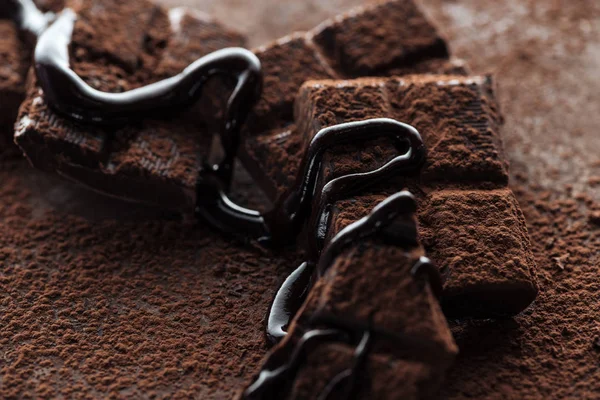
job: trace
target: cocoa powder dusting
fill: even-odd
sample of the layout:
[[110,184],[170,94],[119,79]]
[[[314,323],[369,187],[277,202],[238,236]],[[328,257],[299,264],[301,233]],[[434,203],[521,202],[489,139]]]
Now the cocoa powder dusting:
[[[276,286],[299,262],[292,255],[267,253],[232,242],[204,228],[194,229],[177,221],[166,221],[160,212],[99,197],[32,170],[25,161],[0,163],[0,289],[0,353],[1,397],[114,397],[229,398],[246,383],[266,352],[262,334],[264,314]],[[600,144],[597,131],[600,84],[597,78],[600,5],[595,0],[502,1],[498,2],[423,0],[427,12],[435,19],[456,54],[466,59],[476,73],[494,72],[505,125],[502,132],[510,170],[510,185],[523,209],[538,270],[540,292],[534,305],[512,320],[451,321],[460,353],[443,386],[443,398],[595,398],[600,390],[598,363],[600,359],[600,277],[600,185],[592,184],[600,172]],[[277,0],[263,0],[245,4],[235,1],[185,0],[227,22],[229,26],[248,28],[254,46],[288,32],[290,11]],[[306,1],[301,6],[312,7],[306,18],[294,18],[293,28],[304,29],[357,1]],[[427,373],[419,369],[406,368],[408,377]],[[243,191],[244,200],[258,202],[255,196]],[[182,5],[183,0],[167,0],[170,6]],[[250,189],[254,186],[246,180],[241,187]],[[284,22],[273,22],[280,13]],[[270,10],[261,16],[255,10]]]
[[2,264],[0,312],[2,325],[0,341],[3,356],[0,397],[6,398],[24,395],[31,397],[176,397],[228,398],[241,386],[265,353],[262,320],[280,277],[299,261],[289,254],[271,254],[256,248],[238,245],[205,228],[195,228],[179,221],[161,222],[158,211],[108,200],[31,170],[23,163],[1,164],[0,219],[3,234],[0,238],[0,259]]

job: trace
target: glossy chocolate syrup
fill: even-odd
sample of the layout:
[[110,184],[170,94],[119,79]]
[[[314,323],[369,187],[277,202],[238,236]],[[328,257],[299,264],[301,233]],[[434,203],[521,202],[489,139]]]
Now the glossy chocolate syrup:
[[[344,196],[356,193],[393,174],[406,174],[418,171],[425,160],[425,146],[417,130],[412,126],[387,118],[378,118],[340,124],[322,129],[313,137],[303,158],[294,184],[289,191],[278,199],[273,210],[265,215],[265,219],[273,236],[277,238],[290,237],[290,232],[297,234],[305,221],[311,214],[311,208],[317,195],[317,207],[320,211],[332,200],[339,196]],[[335,147],[367,140],[376,139],[386,137],[393,140],[398,150],[404,152],[376,170],[368,172],[351,174],[334,179],[328,183],[320,194],[315,193],[320,170],[325,152]]]
[[[357,193],[374,184],[395,174],[408,174],[418,171],[425,159],[425,147],[417,130],[409,125],[388,118],[378,118],[341,124],[322,129],[312,139],[302,160],[294,185],[277,200],[272,210],[264,214],[237,206],[228,199],[223,187],[216,196],[207,196],[204,182],[199,185],[204,188],[198,191],[199,205],[198,214],[223,231],[235,236],[241,231],[268,246],[275,246],[293,243],[308,218],[312,215],[321,220],[322,210],[326,210],[337,198]],[[374,171],[351,174],[337,178],[329,182],[320,193],[316,193],[317,182],[325,152],[337,146],[382,137],[391,138],[401,154]],[[211,181],[211,169],[204,169],[201,180]],[[318,258],[317,252],[311,250],[313,262]],[[314,203],[319,213],[310,213]],[[213,184],[219,184],[218,180],[212,179]],[[318,234],[315,243],[321,239]]]
[[[245,49],[229,48],[212,53],[198,60],[174,77],[123,93],[106,93],[93,89],[70,69],[68,49],[77,17],[72,10],[67,9],[39,37],[35,53],[35,67],[38,80],[51,107],[60,114],[87,123],[106,124],[121,123],[132,118],[140,118],[152,111],[175,111],[196,102],[206,81],[213,75],[219,74],[236,77],[237,83],[227,104],[222,134],[226,155],[221,165],[204,167],[198,186],[198,214],[223,231],[242,231],[255,238],[275,242],[274,237],[283,238],[285,242],[293,240],[315,206],[318,211],[315,215],[316,226],[314,260],[318,260],[324,227],[328,224],[329,208],[337,198],[357,192],[394,173],[410,173],[418,170],[426,158],[424,145],[417,131],[411,126],[389,119],[375,119],[338,125],[323,129],[315,135],[302,162],[296,183],[276,204],[272,211],[265,215],[237,206],[225,195],[231,176],[231,168],[239,142],[239,130],[252,106],[259,98],[262,81],[260,63],[254,55]],[[409,193],[403,192],[388,198],[368,216],[340,232],[324,250],[318,266],[313,262],[306,262],[288,278],[274,301],[268,323],[271,336],[276,340],[284,336],[286,327],[310,288],[316,271],[319,277],[344,247],[357,240],[382,232],[399,213],[414,213],[414,200]],[[328,183],[320,193],[315,193],[324,152],[336,146],[379,137],[392,138],[398,149],[408,149],[377,170],[343,176]],[[281,384],[281,378],[293,373],[306,346],[315,341],[326,340],[347,340],[349,334],[342,330],[314,329],[305,334],[291,356],[291,360],[274,369],[265,369],[245,394],[248,399]],[[349,396],[353,393],[356,375],[366,357],[370,334],[367,330],[357,346],[352,367],[333,378],[320,398],[325,399],[332,393],[342,391]],[[415,228],[406,226],[394,235],[395,243],[412,245],[417,241]],[[428,260],[421,260],[413,269],[415,274],[424,271],[430,275],[435,272]],[[11,13],[26,22],[24,7],[16,8]],[[39,34],[46,27],[39,24],[32,30]]]
[[194,104],[199,98],[207,80],[216,75],[222,75],[235,78],[237,83],[230,96],[226,106],[221,136],[225,150],[224,160],[217,167],[211,167],[211,173],[216,174],[227,184],[230,182],[233,163],[239,143],[240,128],[250,110],[259,98],[262,84],[261,63],[251,51],[241,48],[228,48],[216,51],[197,60],[177,75],[145,86],[121,93],[108,93],[94,89],[81,79],[70,67],[69,48],[77,16],[71,9],[65,9],[51,25],[40,35],[35,51],[35,69],[39,84],[42,88],[47,102],[57,113],[85,123],[106,124],[115,124],[122,123],[154,113],[175,112]]
[[291,380],[289,377],[295,375],[304,355],[308,349],[323,342],[334,342],[338,341],[347,342],[349,337],[342,331],[337,329],[315,329],[309,331],[302,336],[290,355],[285,354],[284,350],[279,354],[273,354],[253,384],[247,388],[241,398],[247,400],[285,398],[285,392]]
[[[284,227],[289,231],[296,233],[301,227],[301,223],[307,214],[312,214],[308,231],[315,232],[315,236],[309,242],[309,263],[296,269],[279,289],[269,310],[266,335],[269,342],[273,344],[278,342],[286,333],[287,326],[306,298],[295,294],[308,292],[313,281],[323,274],[325,270],[345,246],[380,232],[385,228],[400,214],[413,214],[417,206],[412,195],[407,192],[400,192],[390,197],[380,204],[366,217],[352,224],[336,235],[324,252],[322,248],[328,227],[330,210],[334,203],[342,197],[358,193],[368,187],[393,175],[413,173],[419,170],[425,160],[425,149],[424,144],[417,130],[411,126],[394,120],[382,118],[336,125],[319,131],[312,140],[301,164],[300,172],[292,189],[276,203],[275,209],[265,216],[271,230],[276,232]],[[325,151],[334,146],[383,136],[393,138],[398,148],[405,151],[377,169],[369,172],[348,174],[334,179],[327,183],[319,193],[315,195],[318,176]],[[416,228],[413,223],[395,230],[395,245],[417,246]],[[316,277],[308,278],[315,272],[314,267],[318,263]],[[285,230],[277,236],[285,237]],[[277,217],[273,223],[273,215]]]
[[427,354],[438,351],[438,344],[422,337],[404,333],[391,332],[375,328],[371,323],[363,323],[352,320],[344,320],[318,310],[308,319],[307,324],[310,328],[296,341],[292,338],[286,338],[279,347],[270,353],[262,369],[252,384],[246,389],[241,398],[245,400],[272,399],[283,399],[287,397],[299,368],[308,352],[312,351],[318,346],[329,343],[341,343],[355,348],[351,363],[347,368],[331,378],[324,390],[313,398],[323,400],[332,398],[339,399],[353,399],[360,390],[360,384],[365,382],[364,370],[371,345],[376,340],[380,343],[386,343],[403,349],[403,356],[409,360],[416,359],[423,353]]
[[20,29],[31,33],[35,36],[39,36],[46,28],[55,14],[49,13],[44,13],[40,11],[32,0],[3,0],[0,3],[0,17],[11,19],[15,22]]

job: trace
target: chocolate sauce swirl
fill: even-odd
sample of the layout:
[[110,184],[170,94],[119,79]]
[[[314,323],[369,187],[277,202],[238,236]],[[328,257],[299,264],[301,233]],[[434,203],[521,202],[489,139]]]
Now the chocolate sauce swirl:
[[[73,10],[67,8],[49,25],[54,15],[39,11],[32,0],[5,0],[0,9],[0,13],[14,20],[22,30],[32,33],[37,39],[34,57],[36,76],[50,107],[60,115],[85,123],[106,125],[126,123],[132,119],[142,119],[150,113],[174,112],[189,107],[198,101],[207,81],[216,74],[234,78],[237,82],[226,104],[221,135],[226,155],[219,165],[203,165],[197,184],[198,200],[197,214],[222,231],[235,232],[242,230],[244,234],[271,244],[285,244],[293,241],[307,220],[314,229],[315,236],[310,242],[309,260],[291,274],[275,296],[268,319],[267,337],[275,343],[286,335],[287,326],[304,300],[314,281],[323,274],[337,256],[352,243],[379,235],[397,246],[413,246],[417,244],[415,224],[394,225],[399,215],[413,215],[417,204],[409,192],[399,192],[381,203],[367,216],[343,229],[323,248],[331,207],[337,199],[356,193],[394,174],[408,174],[418,171],[425,159],[425,148],[419,133],[410,125],[384,118],[341,124],[323,129],[314,136],[303,159],[294,185],[286,194],[280,197],[271,211],[264,214],[238,206],[227,197],[226,193],[231,181],[232,167],[240,141],[240,129],[251,109],[260,97],[262,86],[261,63],[254,54],[244,48],[227,48],[209,54],[197,60],[175,76],[135,89],[119,93],[102,92],[91,87],[71,69],[69,51],[77,16]],[[308,347],[323,341],[339,341],[356,346],[352,365],[332,379],[318,399],[325,400],[333,395],[351,398],[356,391],[357,377],[365,363],[373,333],[368,327],[357,332],[349,326],[331,328],[314,328],[305,333],[289,355],[276,355],[244,394],[246,399],[280,396],[295,374]],[[325,152],[333,147],[379,137],[389,137],[401,154],[376,170],[342,176],[328,182],[320,192],[315,192]],[[439,295],[442,283],[438,270],[423,256],[410,271],[415,277],[426,275],[434,292]],[[322,320],[319,324],[335,325],[331,320]]]
[[[258,239],[266,245],[279,246],[293,243],[305,223],[311,215],[322,215],[311,213],[316,196],[319,210],[326,209],[336,198],[358,192],[395,174],[409,174],[418,171],[425,160],[425,147],[417,130],[411,126],[388,118],[377,118],[340,124],[322,129],[313,137],[303,158],[293,186],[278,199],[272,209],[264,214],[237,206],[228,199],[224,190],[220,190],[218,196],[205,196],[199,209],[202,216],[210,218],[212,224],[226,232],[236,235],[243,229],[245,233],[254,234],[253,238]],[[321,193],[317,194],[317,183],[324,155],[327,151],[338,146],[383,137],[390,138],[401,153],[376,170],[363,173],[349,174],[332,180],[326,185]],[[204,176],[203,180],[210,180],[209,176]]]
[[228,184],[231,178],[232,166],[240,140],[240,129],[249,112],[260,96],[262,84],[261,63],[251,51],[241,48],[228,48],[216,51],[198,59],[177,75],[139,88],[119,93],[109,93],[96,90],[90,86],[70,68],[69,49],[77,16],[73,10],[65,9],[51,25],[39,36],[34,58],[36,75],[49,105],[59,114],[85,123],[104,124],[119,124],[135,119],[140,119],[152,113],[174,112],[190,106],[197,102],[201,95],[207,80],[216,75],[222,75],[235,78],[237,82],[229,97],[224,114],[224,119],[221,135],[225,150],[225,157],[219,166],[210,168],[213,174],[218,174],[220,179]]
[[289,237],[289,232],[297,233],[311,213],[311,208],[316,192],[316,186],[325,152],[337,146],[386,137],[392,139],[397,149],[402,153],[379,168],[369,172],[349,174],[329,181],[317,198],[317,208],[321,210],[338,196],[344,196],[356,193],[394,174],[408,174],[418,171],[425,160],[425,146],[417,130],[410,125],[387,118],[378,118],[340,124],[322,129],[313,137],[303,158],[294,184],[289,191],[278,199],[273,210],[264,216],[274,238]]
[[[416,210],[416,203],[412,194],[406,191],[402,191],[390,196],[375,207],[368,215],[344,228],[333,238],[321,254],[318,262],[305,262],[289,275],[277,292],[271,305],[267,318],[266,337],[271,344],[277,344],[287,333],[287,327],[303,303],[310,289],[315,281],[322,276],[338,255],[345,249],[351,245],[374,236],[379,236],[392,245],[403,247],[413,247],[418,245],[416,227],[414,223],[403,224],[394,222],[402,214],[412,216]],[[415,278],[426,277],[434,294],[439,298],[442,291],[443,279],[437,267],[426,257],[421,257],[411,269],[411,273]]]
[[[340,342],[352,345],[354,333],[336,327],[335,329],[313,329],[304,334],[287,359],[283,358],[284,362],[278,365],[272,358],[273,366],[269,366],[261,372],[253,384],[244,392],[242,399],[248,400],[274,398],[285,398],[284,393],[289,390],[290,381],[289,377],[295,375],[305,353],[312,347],[324,342]],[[318,400],[327,400],[334,397],[351,399],[358,381],[357,376],[364,366],[372,336],[371,331],[365,330],[360,337],[354,351],[352,364],[346,369],[333,378],[318,397]]]
[[[337,200],[356,193],[394,174],[416,172],[425,161],[425,148],[420,136],[414,128],[396,121],[383,119],[366,121],[335,126],[319,132],[311,143],[302,163],[302,167],[292,190],[278,202],[271,215],[279,215],[278,223],[289,231],[295,231],[305,215],[312,209],[312,217],[309,222],[309,232],[315,232],[309,253],[309,261],[305,262],[291,274],[277,292],[267,316],[267,340],[274,345],[286,336],[289,323],[301,307],[315,281],[323,276],[336,257],[350,246],[372,237],[377,237],[392,245],[411,248],[418,245],[416,225],[412,219],[417,208],[414,196],[409,191],[401,191],[389,197],[380,203],[366,216],[342,229],[324,248],[331,208]],[[376,137],[382,126],[396,132],[395,139],[406,144],[406,151],[388,162],[382,167],[372,171],[341,176],[330,181],[316,194],[317,175],[320,170],[322,156],[328,144],[332,146],[341,142],[326,136],[335,136],[331,132],[346,133],[342,137],[349,141]],[[300,340],[287,360],[272,370],[271,363],[280,358],[288,343],[274,352],[254,383],[244,393],[243,399],[271,398],[275,394],[280,397],[294,377],[298,368],[300,354],[305,351],[309,338],[319,338],[323,341],[330,340],[331,333],[320,338],[324,328],[315,328],[307,332]],[[318,399],[327,399],[331,397],[352,399],[357,390],[358,373],[365,363],[372,334],[371,329],[363,329],[363,335],[356,348],[351,367],[332,378]],[[420,257],[411,269],[411,275],[416,279],[425,278],[436,296],[441,296],[443,280],[438,269],[425,257]],[[330,318],[312,318],[310,326],[323,324],[327,327],[339,325]],[[347,332],[355,332],[358,327],[346,325],[337,337],[353,337]],[[395,340],[396,345],[408,339],[412,349],[419,340],[411,338],[402,337]],[[368,134],[368,129],[373,129],[373,135]]]
[[[293,272],[279,289],[270,308],[267,320],[267,338],[270,343],[277,343],[286,333],[287,326],[299,308],[313,283],[325,270],[346,245],[360,239],[371,236],[383,230],[401,213],[414,213],[417,207],[413,196],[407,192],[400,192],[390,197],[380,204],[366,217],[339,232],[322,254],[322,248],[329,223],[329,211],[337,199],[360,192],[366,188],[395,174],[409,174],[418,171],[425,160],[425,146],[417,130],[412,126],[390,119],[381,118],[337,125],[320,130],[312,140],[304,157],[294,186],[276,202],[276,207],[264,217],[271,232],[278,232],[277,236],[285,238],[298,233],[307,215],[312,214],[308,231],[316,233],[309,243],[309,260]],[[388,137],[393,139],[397,148],[405,151],[376,170],[360,173],[349,174],[330,180],[317,195],[316,188],[323,157],[326,151],[335,146],[378,137]],[[396,231],[395,244],[404,246],[417,244],[415,226],[406,226]]]
[[396,346],[403,348],[403,356],[410,360],[418,360],[421,354],[435,352],[439,345],[431,340],[405,333],[399,333],[378,329],[370,322],[361,322],[344,320],[319,310],[307,320],[308,329],[301,334],[299,339],[289,338],[270,353],[265,362],[262,369],[240,397],[245,400],[274,399],[285,399],[290,390],[301,364],[305,359],[306,355],[317,347],[329,343],[339,343],[354,347],[354,352],[350,365],[344,370],[331,378],[322,392],[312,397],[321,400],[333,398],[353,399],[365,381],[365,374],[361,373],[365,367],[370,350],[375,341],[386,345],[383,347]]
[[0,17],[11,19],[15,22],[20,29],[31,33],[36,36],[39,36],[46,28],[54,16],[54,13],[44,13],[38,9],[33,0],[3,0],[2,4],[0,4]]

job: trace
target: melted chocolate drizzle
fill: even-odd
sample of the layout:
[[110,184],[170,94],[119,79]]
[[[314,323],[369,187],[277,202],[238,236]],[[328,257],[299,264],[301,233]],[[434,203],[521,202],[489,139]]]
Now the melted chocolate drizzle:
[[368,354],[375,339],[379,342],[401,347],[403,351],[403,356],[410,360],[418,360],[421,353],[430,353],[438,349],[439,345],[431,340],[405,333],[390,332],[373,327],[371,322],[367,323],[344,320],[332,315],[317,311],[308,321],[309,328],[295,343],[294,338],[286,338],[282,345],[269,354],[262,369],[252,384],[246,389],[241,398],[245,400],[272,399],[281,399],[286,398],[301,365],[309,352],[314,350],[317,346],[328,343],[341,343],[355,347],[351,364],[344,370],[332,378],[321,393],[314,397],[318,399],[342,398],[353,399],[360,390],[359,385],[365,383],[365,376],[362,372],[366,366]]
[[[266,336],[270,343],[275,344],[286,334],[286,327],[300,307],[314,280],[323,274],[325,270],[346,245],[380,232],[392,222],[399,214],[414,213],[417,207],[414,198],[408,191],[400,192],[390,197],[378,205],[369,215],[347,227],[336,235],[325,250],[322,249],[329,223],[330,209],[339,198],[357,193],[374,184],[389,177],[393,174],[407,174],[417,172],[425,161],[425,146],[417,130],[412,126],[390,119],[381,118],[337,125],[320,130],[312,140],[304,157],[294,186],[276,202],[275,209],[265,216],[271,232],[278,232],[278,237],[295,236],[300,229],[303,221],[310,212],[312,204],[316,204],[312,213],[309,232],[315,232],[314,239],[309,241],[309,263],[302,265],[289,276],[277,292],[269,311]],[[377,169],[369,172],[348,174],[334,179],[327,183],[313,201],[323,156],[327,150],[335,146],[378,137],[391,137],[399,150],[404,148],[404,152]],[[394,243],[398,245],[417,245],[416,230],[413,224],[396,230]],[[308,279],[314,272],[317,261],[316,277]],[[298,292],[305,296],[294,296]]]
[[[380,237],[387,243],[404,247],[418,246],[416,225],[412,220],[402,221],[401,216],[413,217],[417,207],[413,194],[407,191],[398,192],[381,202],[366,216],[344,228],[323,248],[328,228],[331,208],[338,199],[356,193],[394,173],[409,173],[418,170],[425,161],[425,148],[418,132],[410,126],[391,120],[372,120],[332,127],[318,133],[303,160],[301,171],[294,187],[273,212],[285,218],[277,222],[295,232],[302,216],[316,203],[312,215],[309,232],[315,232],[309,253],[310,261],[304,263],[291,274],[276,293],[268,314],[266,338],[271,344],[275,344],[287,336],[287,327],[302,305],[314,282],[325,273],[336,257],[349,246],[374,236]],[[332,143],[318,135],[329,132],[345,132],[349,141],[358,140],[347,132],[358,132],[358,138],[374,137],[361,130],[380,129],[382,124],[405,133],[394,138],[408,141],[408,148],[405,153],[394,158],[382,167],[370,172],[344,175],[328,182],[314,200],[318,173],[324,151],[321,147],[323,143],[342,144],[332,139]],[[289,360],[273,371],[267,364],[257,379],[244,394],[244,399],[269,398],[274,393],[281,397],[282,384],[292,381],[298,367],[298,358],[306,345],[303,339],[321,331],[315,328],[308,331],[296,346]],[[334,377],[317,399],[342,398],[352,399],[356,393],[357,373],[365,362],[372,333],[366,329],[356,349],[352,366]],[[436,296],[441,296],[443,280],[437,268],[425,257],[421,257],[411,269],[411,275],[418,279],[424,276]]]
[[[290,355],[282,354],[276,354],[269,359],[272,365],[266,365],[252,385],[247,388],[242,397],[247,400],[273,398],[284,398],[284,392],[289,381],[286,377],[290,375],[295,375],[305,353],[315,343],[331,341],[348,341],[348,337],[343,331],[336,329],[315,329],[309,331],[302,336]],[[280,355],[283,360],[282,364],[277,359]]]
[[[394,174],[407,174],[418,171],[425,160],[425,147],[417,130],[412,126],[387,118],[378,118],[340,124],[322,129],[312,139],[302,160],[294,185],[277,200],[272,210],[264,214],[237,206],[228,199],[223,187],[216,196],[200,196],[199,214],[223,231],[235,236],[243,229],[245,234],[249,234],[267,246],[277,246],[292,243],[301,230],[304,223],[310,216],[324,154],[334,147],[365,140],[386,137],[392,139],[397,149],[402,153],[379,168],[370,172],[350,174],[331,180],[317,196],[317,207],[320,211],[316,215],[321,223],[315,228],[318,233],[327,222],[322,216],[336,198],[358,192]],[[317,235],[316,239],[317,243],[322,236]],[[203,179],[211,179],[205,175]]]
[[[413,215],[416,209],[414,197],[408,192],[399,192],[381,203],[367,216],[343,229],[323,248],[332,206],[338,198],[356,193],[394,174],[406,174],[418,171],[425,159],[425,148],[419,133],[410,125],[384,118],[341,124],[323,129],[314,136],[302,161],[294,186],[277,201],[273,209],[264,215],[236,205],[226,195],[231,179],[233,165],[240,139],[240,129],[252,107],[260,99],[262,76],[260,61],[252,52],[241,48],[221,49],[197,60],[177,75],[149,85],[121,93],[107,93],[92,88],[70,68],[69,49],[77,16],[72,10],[66,9],[48,26],[54,15],[42,13],[31,0],[5,0],[0,9],[0,14],[13,19],[21,29],[32,33],[38,38],[35,53],[35,72],[49,105],[59,114],[84,123],[105,124],[123,123],[134,118],[142,118],[152,112],[173,112],[192,105],[199,99],[206,81],[216,74],[235,78],[237,82],[227,102],[221,136],[225,149],[225,158],[217,165],[203,166],[197,186],[198,200],[197,214],[224,232],[243,232],[266,243],[279,244],[290,242],[296,237],[307,219],[316,233],[309,252],[310,260],[304,263],[287,278],[275,297],[268,318],[267,337],[275,343],[286,335],[287,326],[300,307],[315,280],[324,274],[335,258],[350,244],[378,234],[395,245],[414,246],[417,242],[415,224],[392,225],[399,215]],[[372,336],[371,330],[365,328],[357,341],[354,329],[338,328],[332,329],[312,329],[304,334],[289,357],[283,355],[283,361],[273,362],[282,356],[276,353],[244,394],[244,398],[252,399],[281,393],[290,380],[284,378],[296,373],[306,349],[315,342],[338,341],[356,345],[352,366],[333,378],[318,398],[324,400],[341,394],[350,399],[356,393],[357,375],[365,363]],[[328,182],[320,193],[315,193],[324,153],[336,146],[379,137],[390,137],[399,151],[407,150],[376,170],[342,176]],[[436,267],[423,256],[411,269],[413,277],[426,276],[434,292],[440,295],[442,280]],[[332,321],[321,321],[331,326]]]
[[[364,189],[394,174],[406,174],[417,171],[425,160],[425,146],[417,130],[412,126],[387,118],[377,118],[340,124],[322,129],[313,137],[303,158],[294,184],[289,191],[278,199],[273,210],[265,215],[265,219],[274,238],[294,238],[301,229],[302,225],[311,213],[311,207],[315,195],[318,178],[325,152],[334,147],[357,142],[385,137],[392,139],[398,150],[404,152],[377,169],[369,172],[350,174],[331,180],[317,197],[317,209],[322,212],[337,197],[352,194]],[[313,213],[319,218],[322,213]]]
[[46,28],[54,16],[54,13],[44,13],[38,9],[33,0],[4,0],[0,6],[0,17],[8,18],[13,20],[21,30],[27,31],[38,37]]
[[39,36],[34,58],[36,74],[40,85],[49,104],[57,113],[85,123],[106,124],[118,124],[137,118],[141,119],[153,112],[174,112],[188,107],[197,102],[207,81],[214,75],[223,75],[236,78],[237,83],[227,102],[221,136],[225,150],[225,157],[219,165],[210,167],[210,173],[218,175],[220,180],[228,185],[231,179],[232,167],[240,140],[240,128],[249,112],[260,96],[262,83],[261,64],[257,57],[250,51],[242,48],[228,48],[216,51],[198,59],[187,67],[178,75],[135,89],[119,93],[107,93],[92,88],[70,68],[69,49],[77,16],[73,10],[65,9],[52,24]]

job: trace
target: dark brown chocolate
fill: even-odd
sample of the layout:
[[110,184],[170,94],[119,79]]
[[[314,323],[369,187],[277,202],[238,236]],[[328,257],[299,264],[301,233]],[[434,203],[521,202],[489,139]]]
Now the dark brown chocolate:
[[3,65],[0,69],[0,129],[3,135],[5,131],[9,131],[9,127],[14,123],[19,105],[23,97],[24,80],[24,73],[27,67],[21,49],[21,42],[18,35],[18,29],[15,23],[9,20],[0,20],[0,65]]
[[[194,210],[196,206],[197,182],[201,167],[209,154],[213,135],[204,116],[193,109],[156,120],[151,115],[139,121],[102,127],[94,124],[86,124],[62,117],[49,108],[46,95],[32,78],[27,100],[22,104],[15,139],[32,163],[39,168],[56,172],[65,177],[112,196],[156,205],[175,210]],[[198,14],[179,9],[168,14],[164,9],[145,1],[123,3],[112,0],[98,0],[83,4],[73,1],[77,15],[71,48],[72,68],[92,89],[113,93],[126,92],[156,82],[168,74],[176,73],[176,67],[217,50],[219,46],[239,46],[243,44],[243,38]],[[221,100],[223,95],[206,96],[210,102]],[[186,57],[182,57],[182,48],[187,46],[192,49]],[[207,38],[205,47],[199,45]],[[170,63],[177,58],[177,66]],[[114,24],[120,26],[115,32]]]
[[206,82],[216,75],[235,78],[236,83],[227,102],[223,117],[221,136],[225,149],[225,156],[223,161],[211,171],[217,173],[224,182],[230,183],[233,163],[239,142],[239,131],[248,113],[260,95],[262,78],[260,62],[254,54],[242,48],[230,48],[218,50],[196,60],[177,75],[127,91],[116,93],[105,92],[92,88],[70,68],[69,49],[77,16],[72,10],[67,9],[40,35],[35,51],[35,69],[38,83],[43,91],[45,100],[58,114],[85,123],[112,125],[128,123],[136,119],[142,119],[150,113],[155,114],[180,112],[198,102],[199,97],[205,92]]
[[18,111],[19,106],[24,97],[26,72],[30,64],[30,56],[37,33],[43,30],[52,15],[44,15],[43,11],[59,11],[62,7],[61,1],[23,0],[5,0],[0,6],[0,66],[0,125],[0,138],[2,150],[6,149],[12,140],[7,139],[12,136],[13,127]]
[[[255,381],[245,391],[242,398],[252,399],[285,398],[346,398],[351,391],[355,398],[371,398],[376,393],[383,394],[387,384],[394,386],[393,396],[404,398],[415,390],[415,381],[399,379],[408,377],[402,370],[410,364],[420,380],[417,398],[426,398],[436,393],[444,373],[456,355],[456,349],[431,285],[436,283],[421,278],[417,268],[423,265],[421,248],[412,243],[392,241],[385,231],[399,222],[401,231],[412,223],[412,232],[416,235],[415,221],[410,210],[398,211],[397,217],[391,225],[346,246],[315,285],[301,309],[289,327],[287,336],[271,351]],[[383,358],[384,364],[396,372],[398,377],[388,381],[389,375],[381,372]],[[312,384],[308,385],[306,380],[310,375]],[[315,383],[314,376],[320,376]]]
[[[278,151],[283,158],[287,152],[298,152],[305,148],[307,143],[299,143],[291,133],[294,129],[293,106],[298,89],[306,80],[381,75],[389,76],[416,73],[449,73],[466,74],[466,69],[461,62],[448,59],[448,51],[439,33],[412,1],[391,0],[360,7],[325,22],[309,32],[291,35],[255,50],[263,66],[265,77],[263,95],[253,113],[249,117],[245,133],[246,141],[240,150],[240,158],[260,186],[271,199],[275,200],[279,194],[275,188],[279,179],[272,179],[259,171],[263,169],[277,170],[278,178],[290,173],[292,181],[300,158],[292,157],[285,164],[271,163],[270,151]],[[266,150],[260,144],[272,140],[277,141],[278,145]]]
[[[209,35],[205,34],[207,24],[182,28],[181,24],[186,18],[185,13],[174,11],[170,13],[171,29],[161,29],[166,19],[162,9],[149,5],[123,4],[114,0],[101,0],[100,12],[91,12],[92,6],[83,6],[76,2],[69,4],[76,8],[78,18],[75,24],[71,53],[73,71],[82,77],[75,87],[90,95],[96,90],[106,92],[100,98],[123,99],[143,91],[142,87],[179,72],[165,66],[165,62],[173,61],[181,68],[186,65],[180,59],[182,48],[173,43],[181,39],[196,57],[204,54],[196,49]],[[324,54],[325,37],[333,30],[339,47],[340,38],[350,40],[349,31],[361,35],[364,28],[393,15],[396,21],[406,17],[410,24],[390,30],[386,43],[402,44],[401,48],[406,48],[405,57],[393,57],[372,70],[373,75],[388,68],[397,72],[401,70],[445,69],[450,67],[445,46],[436,31],[411,2],[390,1],[359,9],[334,22],[327,23],[308,33],[282,39],[274,46],[256,51],[263,64],[265,76],[264,93],[255,111],[249,116],[244,134],[251,138],[271,128],[278,129],[292,122],[292,106],[296,91],[306,79],[338,77],[344,74],[335,72],[329,55]],[[167,171],[159,177],[156,170],[139,173],[150,178],[150,182],[119,175],[121,169],[109,167],[105,160],[123,158],[113,154],[113,140],[120,141],[118,129],[103,129],[82,125],[84,130],[104,132],[93,147],[102,153],[89,156],[89,139],[63,140],[74,135],[56,135],[38,130],[30,135],[26,133],[34,120],[24,113],[33,108],[32,102],[39,97],[51,106],[63,104],[49,83],[61,80],[43,78],[48,68],[37,68],[41,86],[47,86],[43,96],[32,92],[24,105],[16,139],[33,163],[48,170],[55,170],[61,174],[113,196],[167,207],[191,215],[195,208],[198,190],[192,190],[180,170]],[[70,101],[65,113],[95,120],[109,118],[105,112],[86,115],[94,108],[79,101]],[[232,45],[236,38],[224,33],[211,36],[206,49],[216,50],[213,46]],[[201,135],[212,135],[214,126],[210,117],[204,121],[197,121]],[[228,180],[233,153],[232,149],[225,156],[223,180]],[[226,135],[222,138],[227,149],[235,148],[235,135]],[[174,164],[169,158],[161,159],[157,151],[152,151],[157,163],[164,166]],[[189,155],[174,151],[189,159],[202,153],[200,159],[206,159],[206,149]],[[221,115],[222,120],[232,119],[237,122],[236,126],[227,125],[233,130],[240,125],[242,119]],[[151,166],[156,163],[129,158],[130,163]],[[404,36],[413,31],[422,41],[407,40]],[[73,20],[66,14],[60,17],[68,29]],[[225,203],[219,199],[212,209],[222,210]],[[113,27],[115,19],[123,19],[123,24],[114,31]],[[203,110],[224,108],[211,108],[202,103],[198,108]],[[152,194],[149,190],[166,192],[165,196]],[[192,41],[187,33],[190,29],[197,39]],[[104,40],[104,34],[110,31],[112,40]],[[253,215],[241,213],[246,219],[253,220]],[[154,142],[145,142],[147,148],[154,147]],[[37,46],[42,58],[44,46]],[[70,57],[63,49],[63,61]],[[52,146],[37,144],[52,141]],[[193,171],[190,179],[199,178]],[[64,141],[65,150],[61,149],[60,141]],[[63,160],[66,152],[70,160]],[[63,71],[61,77],[70,76]],[[428,65],[425,69],[416,65]],[[131,115],[129,108],[124,114]],[[360,50],[365,55],[367,48]],[[205,141],[200,138],[203,148]]]
[[[428,160],[417,178],[396,176],[362,193],[335,199],[328,213],[316,212],[314,216],[328,215],[324,225],[312,224],[305,230],[310,246],[315,230],[321,235],[319,247],[323,248],[344,227],[368,214],[371,209],[386,196],[407,187],[416,194],[419,204],[420,236],[433,262],[449,274],[442,300],[445,312],[455,317],[513,315],[521,311],[533,301],[537,292],[533,260],[523,218],[512,193],[506,188],[507,172],[499,131],[500,118],[488,77],[415,76],[406,78],[380,79],[365,79],[354,81],[324,81],[308,83],[301,89],[296,109],[297,128],[290,133],[289,138],[299,143],[297,150],[282,157],[277,136],[261,151],[271,154],[269,161],[272,165],[298,165],[311,138],[322,129],[340,122],[376,117],[391,117],[414,125],[421,133],[428,150]],[[340,146],[325,154],[320,169],[316,192],[343,176],[365,172],[379,168],[399,154],[392,141],[374,138],[360,144]],[[295,183],[294,175],[282,175],[281,169],[257,171],[266,175],[263,181],[279,182],[270,191],[279,191],[281,199]],[[473,206],[461,206],[462,202]]]

